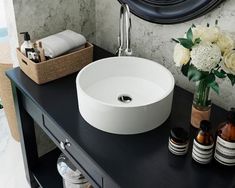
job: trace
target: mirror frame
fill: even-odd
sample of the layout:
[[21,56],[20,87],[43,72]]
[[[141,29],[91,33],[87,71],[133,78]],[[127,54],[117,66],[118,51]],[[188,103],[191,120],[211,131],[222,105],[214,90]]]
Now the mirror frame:
[[121,3],[125,3],[128,4],[132,13],[141,18],[150,22],[164,24],[172,24],[184,22],[198,17],[207,13],[212,10],[225,0],[173,0],[169,3],[167,3],[163,0],[159,0],[159,2],[157,2],[153,0],[117,0]]

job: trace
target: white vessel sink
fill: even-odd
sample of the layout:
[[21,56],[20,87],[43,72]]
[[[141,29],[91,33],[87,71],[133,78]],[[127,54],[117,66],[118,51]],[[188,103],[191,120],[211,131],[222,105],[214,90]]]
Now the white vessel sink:
[[113,57],[96,61],[83,68],[79,73],[76,80],[79,108],[81,115],[88,123],[96,128],[106,132],[118,134],[133,134],[142,133],[153,129],[161,125],[168,117],[171,111],[174,85],[174,79],[171,73],[163,66],[155,62],[146,59],[134,57]]

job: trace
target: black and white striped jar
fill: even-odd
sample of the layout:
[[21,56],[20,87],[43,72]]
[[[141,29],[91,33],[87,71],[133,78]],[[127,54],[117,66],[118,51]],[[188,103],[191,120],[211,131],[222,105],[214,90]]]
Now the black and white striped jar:
[[171,129],[168,145],[168,148],[171,153],[177,155],[184,155],[186,154],[188,150],[189,140],[189,136],[188,132],[184,129],[180,127],[175,127]]
[[217,132],[217,136],[215,152],[214,157],[218,162],[224,165],[229,166],[235,166],[235,109],[233,108],[228,112],[227,117],[227,121],[220,124],[218,129]]
[[220,137],[218,136],[217,138],[215,151],[214,158],[220,163],[227,166],[234,166],[235,164],[235,143],[229,142],[224,140]]
[[192,157],[194,160],[195,161],[201,164],[207,164],[211,161],[213,157],[214,141],[213,136],[211,132],[211,124],[210,122],[206,120],[202,120],[200,123],[200,130],[199,130],[197,135],[194,140],[193,145],[192,153]]
[[197,142],[196,139],[194,139],[193,146],[192,154],[192,158],[197,162],[203,164],[207,164],[212,160],[213,154],[213,150],[214,144],[208,145],[203,145]]

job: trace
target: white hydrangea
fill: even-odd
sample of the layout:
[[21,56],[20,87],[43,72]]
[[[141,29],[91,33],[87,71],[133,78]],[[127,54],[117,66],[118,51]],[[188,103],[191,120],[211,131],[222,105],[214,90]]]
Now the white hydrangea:
[[207,42],[201,42],[201,43],[193,47],[191,53],[191,63],[198,69],[204,71],[210,71],[218,65],[221,59],[221,53],[220,49],[217,45]]

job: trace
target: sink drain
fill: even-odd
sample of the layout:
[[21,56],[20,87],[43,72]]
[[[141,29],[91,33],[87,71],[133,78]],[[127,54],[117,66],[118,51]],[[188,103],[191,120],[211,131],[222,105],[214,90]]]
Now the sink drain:
[[129,103],[133,100],[132,99],[130,96],[126,95],[122,95],[118,97],[118,100],[123,103]]

